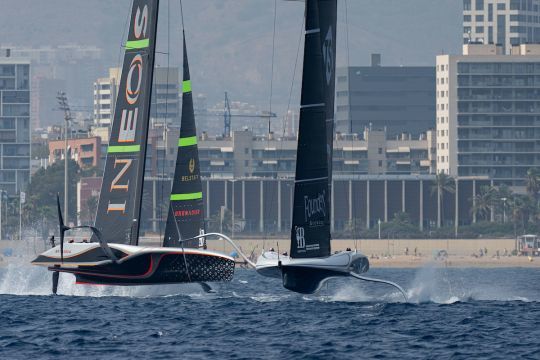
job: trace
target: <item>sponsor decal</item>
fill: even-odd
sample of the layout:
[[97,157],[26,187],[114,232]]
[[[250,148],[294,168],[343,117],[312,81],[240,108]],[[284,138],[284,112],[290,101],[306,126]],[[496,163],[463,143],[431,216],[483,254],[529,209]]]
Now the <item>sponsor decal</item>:
[[[131,105],[135,104],[139,98],[142,82],[143,60],[141,54],[137,54],[133,59],[130,65],[126,81],[126,101]],[[133,87],[134,78],[136,81],[136,86],[134,89]],[[133,75],[136,74],[136,77]]]
[[186,210],[175,210],[174,214],[176,218],[177,217],[185,217],[196,216],[201,214],[201,210],[199,209],[190,209]]
[[333,77],[334,65],[334,61],[335,61],[334,57],[333,44],[333,34],[332,27],[330,26],[326,35],[323,45],[322,49],[325,71],[326,75],[327,85],[329,85]]
[[189,171],[192,175],[195,169],[195,159],[193,158],[191,158],[189,162]]
[[114,190],[122,190],[129,191],[129,178],[126,184],[119,184],[120,181],[122,177],[123,177],[130,167],[132,163],[132,159],[121,159],[115,158],[114,168],[116,168],[117,164],[119,164],[123,165],[122,169],[120,171],[117,175],[113,180],[111,184],[111,191]]
[[198,175],[190,175],[188,176],[181,176],[181,181],[184,182],[192,181],[200,179]]
[[323,191],[316,196],[317,197],[312,198],[307,195],[304,196],[305,222],[315,219],[313,218],[318,218],[326,216],[327,211],[326,210],[326,205],[325,200],[326,192],[324,189]]
[[146,37],[147,28],[148,22],[148,5],[145,5],[142,11],[142,13],[140,7],[139,8],[138,7],[135,15],[134,24],[134,34],[137,39],[140,39],[142,35],[143,36]]
[[303,227],[296,227],[296,236],[297,248],[298,250],[303,249],[305,249],[306,245],[305,240],[305,231]]

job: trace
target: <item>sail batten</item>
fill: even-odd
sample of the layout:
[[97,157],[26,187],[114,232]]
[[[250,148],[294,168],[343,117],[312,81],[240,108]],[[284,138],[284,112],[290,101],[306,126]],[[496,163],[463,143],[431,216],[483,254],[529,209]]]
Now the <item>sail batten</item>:
[[331,169],[333,132],[335,67],[334,55],[335,51],[335,33],[337,18],[337,0],[306,0],[306,14],[304,60],[296,167],[293,214],[293,221],[291,231],[291,258],[309,258],[330,256],[330,247],[331,187],[332,167]]
[[148,130],[150,113],[150,104],[155,55],[159,0],[133,0],[131,16],[122,69],[106,160],[95,225],[101,232],[105,240],[110,243],[137,245],[138,241]]
[[197,139],[192,93],[192,86],[190,77],[186,41],[184,32],[183,37],[183,49],[184,53],[183,60],[182,103],[182,114],[177,158],[166,225],[164,243],[164,247],[187,247],[194,248],[198,247],[198,240],[190,241],[180,241],[198,236],[204,228],[203,196],[200,175]]

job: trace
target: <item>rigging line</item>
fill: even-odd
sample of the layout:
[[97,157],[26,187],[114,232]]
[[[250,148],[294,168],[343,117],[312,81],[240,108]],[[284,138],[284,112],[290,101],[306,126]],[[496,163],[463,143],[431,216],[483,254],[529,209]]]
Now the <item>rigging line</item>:
[[193,282],[191,280],[190,272],[188,266],[187,260],[185,254],[184,245],[184,241],[182,241],[178,225],[177,221],[174,218],[174,212],[172,208],[173,207],[170,207],[173,217],[174,221],[178,236],[178,239],[181,245],[182,249],[183,258],[185,267],[189,282]]
[[[305,12],[304,13],[300,29],[296,55],[293,72],[289,94],[287,109],[285,116],[287,116],[290,109],[296,76],[297,70],[300,51],[304,34]],[[283,148],[285,139],[285,130],[286,132],[285,121],[282,124],[282,133],[281,140],[279,144],[278,162],[282,159]],[[294,188],[294,182],[289,186],[289,197],[292,197],[292,193]],[[269,212],[273,210],[274,201],[271,201]],[[263,239],[263,252],[265,248],[266,235]],[[291,218],[292,216],[292,207],[291,209]],[[280,186],[279,181],[278,182],[278,186]]]
[[[276,33],[277,11],[277,0],[274,0],[274,13],[273,24],[272,47],[271,66],[270,85],[269,108],[269,114],[272,115],[273,90],[274,67],[275,63],[275,43]],[[268,149],[270,146],[271,122],[271,117],[268,117],[267,145]],[[264,218],[268,218],[268,214],[269,208],[265,207],[263,214]],[[264,233],[263,242],[263,248],[265,247],[266,237],[266,233],[263,227],[263,235]],[[263,193],[261,194],[264,202],[264,187],[263,189]],[[272,200],[269,207],[273,207],[273,202]],[[231,225],[234,227],[234,224]],[[279,181],[278,184],[279,187]]]
[[[164,137],[163,145],[164,143],[164,150],[161,169],[161,178],[162,178],[160,190],[160,197],[163,203],[164,190],[165,182],[164,180],[165,176],[165,166],[167,155],[167,145],[168,141],[167,126],[168,111],[169,93],[169,84],[170,62],[170,0],[167,0],[167,47],[166,88],[165,111],[164,118],[162,122],[163,126],[163,132],[162,136]],[[162,232],[163,208],[163,205],[159,207],[160,219],[159,225],[160,235],[160,239],[163,245],[164,240]],[[156,92],[156,109],[157,107],[157,90]],[[171,183],[171,189],[172,187],[172,181]]]
[[[123,45],[125,43],[124,39],[126,38],[126,33],[128,29],[129,25],[128,25],[131,15],[131,6],[128,5],[127,15],[125,20],[124,27],[120,43],[116,65],[117,65],[116,69],[119,70],[116,75],[121,75],[121,64],[123,61],[122,57]],[[115,115],[115,110],[116,112],[114,101],[111,106],[113,106],[109,123],[107,127],[110,135],[111,133]],[[96,211],[94,217],[94,224],[96,224],[99,206],[100,198],[100,194],[98,197]],[[105,164],[107,163],[107,159],[109,155],[108,151],[105,156]],[[118,84],[121,81],[117,77]]]
[[[351,185],[349,189],[350,193],[348,199],[351,199],[352,204],[349,204],[352,211],[351,217],[352,219],[352,234],[355,246],[355,250],[357,250],[358,231],[357,226],[357,220],[356,216],[357,212],[357,204],[353,198],[353,186]],[[350,66],[350,51],[349,32],[348,9],[348,0],[344,0],[345,4],[345,8],[346,42],[346,55],[347,73],[349,72]],[[351,110],[349,100],[349,112],[348,110],[349,118],[349,131],[351,152],[351,165],[354,158],[354,140],[352,133],[353,132]],[[350,81],[348,81],[347,88],[348,94],[350,94]],[[352,182],[352,176],[350,180]],[[354,175],[353,173],[350,175]]]
[[[272,113],[273,83],[274,71],[275,49],[276,28],[277,12],[277,0],[274,0],[274,9],[273,30],[272,47],[271,70],[270,89],[269,108],[270,114]],[[270,133],[271,129],[270,125],[271,123],[271,119],[269,116],[268,121],[268,133]]]

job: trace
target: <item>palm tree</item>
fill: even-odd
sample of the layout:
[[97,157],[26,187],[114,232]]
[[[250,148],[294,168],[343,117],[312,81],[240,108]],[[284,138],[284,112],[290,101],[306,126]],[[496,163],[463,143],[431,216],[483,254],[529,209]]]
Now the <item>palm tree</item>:
[[443,198],[444,192],[455,193],[455,182],[453,178],[444,173],[437,174],[434,182],[431,188],[431,195],[437,194],[437,227],[440,228],[442,221],[441,214],[442,212],[444,197]]
[[527,193],[531,196],[538,202],[538,196],[540,189],[540,173],[538,169],[539,168],[531,168],[527,171],[526,180],[526,187]]
[[484,220],[487,220],[488,214],[490,213],[493,202],[497,196],[497,190],[493,187],[485,185],[481,187],[479,193],[475,195],[472,199],[473,201],[473,205],[471,209],[471,213],[478,216]]
[[521,231],[523,232],[525,231],[526,223],[528,223],[531,206],[531,198],[527,196],[515,196],[514,201],[514,220],[517,222],[521,222]]

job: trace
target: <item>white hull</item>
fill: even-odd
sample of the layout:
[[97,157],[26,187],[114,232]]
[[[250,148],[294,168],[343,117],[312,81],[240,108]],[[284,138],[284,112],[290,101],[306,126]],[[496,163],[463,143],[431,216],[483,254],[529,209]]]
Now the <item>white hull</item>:
[[[106,258],[102,255],[98,257],[96,255],[101,253],[101,248],[99,243],[65,243],[63,251],[63,263],[61,257],[60,246],[56,246],[42,253],[31,263],[34,265],[50,267],[51,266],[62,266],[63,268],[83,266],[98,266],[112,263],[112,260]],[[189,248],[155,247],[147,247],[119,244],[110,244],[108,245],[115,254],[121,254],[117,263],[122,263],[135,257],[147,254],[184,254],[214,256],[220,257],[231,261],[235,260],[231,257],[221,253],[208,250]]]

